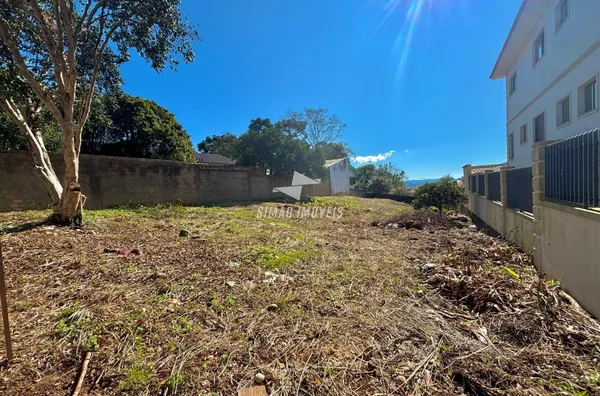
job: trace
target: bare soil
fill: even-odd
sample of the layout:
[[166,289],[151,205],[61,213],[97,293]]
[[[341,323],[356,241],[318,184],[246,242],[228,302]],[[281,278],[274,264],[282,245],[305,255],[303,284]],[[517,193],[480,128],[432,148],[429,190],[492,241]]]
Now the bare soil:
[[[183,395],[235,395],[239,388],[251,386],[262,373],[269,395],[600,395],[600,326],[551,280],[538,275],[528,256],[506,242],[475,231],[465,219],[415,211],[392,201],[344,197],[316,199],[309,203],[186,208],[182,207],[130,208],[86,212],[86,226],[80,230],[42,226],[20,231],[13,227],[48,216],[47,211],[0,214],[1,227],[10,232],[2,237],[15,359],[0,369],[0,393],[10,395],[72,395],[87,352],[92,355],[80,394]],[[265,218],[256,214],[304,213],[310,207],[318,218]],[[343,208],[343,216],[327,212],[327,207]]]

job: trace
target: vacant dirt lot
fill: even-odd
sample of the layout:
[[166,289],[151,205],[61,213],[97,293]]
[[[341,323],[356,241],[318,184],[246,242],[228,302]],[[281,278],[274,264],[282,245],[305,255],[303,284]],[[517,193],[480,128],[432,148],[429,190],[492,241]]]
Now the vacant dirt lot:
[[[530,264],[528,257],[502,241],[485,235],[456,220],[413,211],[392,201],[351,198],[321,198],[307,204],[185,208],[175,207],[121,209],[87,212],[87,226],[81,230],[40,227],[15,233],[12,227],[47,216],[42,212],[0,214],[3,229],[11,231],[2,237],[9,292],[8,298],[16,359],[0,370],[0,392],[13,395],[72,394],[87,352],[92,354],[81,394],[131,394],[234,395],[238,389],[263,380],[270,395],[533,395],[548,394],[587,395],[600,394],[600,327],[571,301],[554,281],[541,278]],[[256,216],[281,210],[306,213],[307,207],[316,209],[324,218],[269,218]]]

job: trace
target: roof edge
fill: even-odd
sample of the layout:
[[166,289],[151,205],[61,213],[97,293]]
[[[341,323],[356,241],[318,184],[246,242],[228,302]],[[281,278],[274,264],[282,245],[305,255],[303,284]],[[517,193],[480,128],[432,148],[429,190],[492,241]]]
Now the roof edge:
[[499,79],[507,76],[506,74],[502,75],[497,75],[496,71],[503,56],[512,38],[514,32],[520,21],[520,20],[529,1],[530,0],[523,0],[513,23],[499,55],[492,71],[489,78],[493,80]]

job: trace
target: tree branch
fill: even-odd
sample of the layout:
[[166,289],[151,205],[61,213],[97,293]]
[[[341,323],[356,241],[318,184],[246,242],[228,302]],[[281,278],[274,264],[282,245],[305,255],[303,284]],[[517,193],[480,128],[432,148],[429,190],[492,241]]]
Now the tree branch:
[[[102,59],[106,48],[112,36],[118,28],[122,27],[124,23],[128,21],[132,14],[129,14],[121,18],[108,32],[99,49],[98,47],[104,28],[104,20],[101,21],[101,26],[99,38],[96,44],[95,57],[93,65],[93,71],[88,89],[82,101],[77,121],[77,125],[75,137],[75,150],[78,155],[80,151],[83,129],[88,118],[95,89],[95,86],[99,72]],[[101,16],[105,13],[103,8]]]
[[[87,30],[92,23],[93,18],[100,9],[104,9],[104,0],[98,1],[94,7],[90,12],[89,10],[93,0],[89,0],[85,7],[84,11],[82,15],[81,19],[76,26],[74,31],[77,37],[83,30]],[[86,13],[89,11],[89,14]],[[86,20],[87,17],[87,22]]]
[[[12,99],[2,99],[0,102],[0,107],[7,113],[14,123],[18,126],[21,133],[26,139],[33,162],[34,168],[36,172],[40,177],[46,186],[52,202],[55,206],[58,205],[63,189],[54,171],[40,132],[36,131],[30,126],[25,118]],[[39,109],[31,108],[34,112]],[[38,115],[31,115],[34,117]]]
[[15,41],[10,34],[8,24],[4,19],[0,19],[0,37],[12,55],[13,61],[28,84],[36,94],[47,106],[59,123],[62,122],[63,116],[62,112],[54,103],[51,97],[44,89],[40,83],[36,79],[32,72],[28,69]]
[[[63,53],[62,48],[57,48],[57,44],[55,40],[54,35],[48,25],[44,16],[44,12],[39,5],[36,0],[29,0],[30,8],[29,15],[35,19],[39,24],[41,28],[43,39],[48,48],[49,53],[55,66],[56,79],[59,86],[59,91],[65,88],[64,74],[66,66],[62,53]],[[58,15],[55,15],[55,21],[58,26],[60,24],[60,20],[58,19]]]

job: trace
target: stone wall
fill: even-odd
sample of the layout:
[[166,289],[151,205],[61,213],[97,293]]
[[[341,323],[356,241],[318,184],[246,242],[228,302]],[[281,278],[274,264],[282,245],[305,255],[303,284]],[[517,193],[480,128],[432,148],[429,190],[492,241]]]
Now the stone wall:
[[[81,155],[80,168],[80,181],[83,193],[87,196],[86,208],[95,209],[132,204],[152,205],[159,203],[167,203],[189,205],[212,204],[260,200],[268,200],[282,198],[281,194],[272,192],[274,187],[289,185],[290,179],[267,176],[264,169],[234,166],[213,166],[206,164],[193,164],[173,161],[88,155]],[[33,172],[28,153],[22,152],[0,153],[0,211],[7,211],[49,208],[50,203],[43,184]],[[59,176],[63,174],[63,166],[61,155],[52,155],[52,162],[55,170]]]

